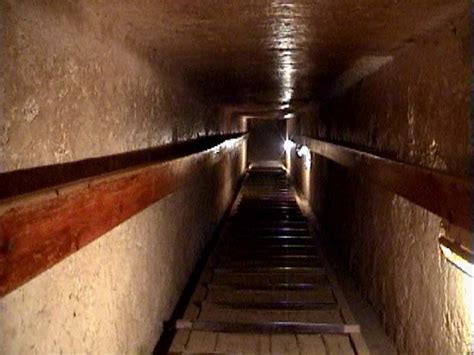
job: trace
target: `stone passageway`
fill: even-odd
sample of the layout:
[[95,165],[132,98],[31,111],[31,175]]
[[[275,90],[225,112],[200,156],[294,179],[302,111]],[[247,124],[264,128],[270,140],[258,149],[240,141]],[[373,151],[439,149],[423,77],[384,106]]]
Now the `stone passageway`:
[[466,0],[99,0],[0,0],[0,354],[142,354],[174,352],[351,353],[397,354],[465,354],[474,352],[474,285],[472,131],[472,9]]

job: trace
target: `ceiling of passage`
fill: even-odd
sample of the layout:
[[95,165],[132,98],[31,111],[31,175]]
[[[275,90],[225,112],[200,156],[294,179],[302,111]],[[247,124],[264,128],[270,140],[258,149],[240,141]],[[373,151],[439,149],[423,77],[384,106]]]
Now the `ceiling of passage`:
[[361,56],[390,54],[406,44],[415,42],[421,33],[428,31],[460,11],[468,11],[468,1],[428,0],[237,0],[233,1],[215,0],[124,0],[116,1],[104,0],[100,2],[83,2],[83,10],[94,14],[102,27],[112,32],[115,37],[145,54],[156,68],[165,68],[186,78],[196,89],[225,101],[238,102],[251,102],[263,104],[313,99],[323,92],[331,82]]

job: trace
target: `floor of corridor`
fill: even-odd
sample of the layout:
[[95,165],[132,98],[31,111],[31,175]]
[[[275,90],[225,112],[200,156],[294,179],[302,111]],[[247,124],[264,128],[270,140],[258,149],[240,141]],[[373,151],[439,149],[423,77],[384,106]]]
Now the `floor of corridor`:
[[296,197],[295,193],[282,168],[252,168],[248,174],[224,229],[208,261],[184,315],[176,324],[177,331],[170,349],[170,353],[213,353],[364,354],[370,351],[361,333],[364,324],[359,324],[352,312],[352,303],[348,302],[335,274],[323,254],[316,234],[309,223],[307,210]]

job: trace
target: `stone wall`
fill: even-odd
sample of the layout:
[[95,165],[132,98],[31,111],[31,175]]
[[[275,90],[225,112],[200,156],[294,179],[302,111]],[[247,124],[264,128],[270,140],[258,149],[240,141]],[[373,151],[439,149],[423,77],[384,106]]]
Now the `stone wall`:
[[[385,328],[402,353],[460,354],[468,351],[472,331],[470,323],[474,318],[472,303],[473,297],[473,280],[448,263],[440,252],[438,240],[440,235],[451,232],[438,217],[402,198],[369,182],[332,162],[314,155],[309,187],[306,192],[318,217],[320,227],[329,245],[337,245],[342,258],[346,259],[361,289],[377,311]],[[292,130],[292,134],[303,134],[354,147],[386,157],[446,172],[452,175],[470,178],[470,123],[469,110],[471,65],[469,15],[465,14],[452,19],[438,28],[413,38],[392,53],[389,61],[342,93],[322,101],[311,114],[302,115]],[[293,172],[302,181],[302,169],[294,168]]]
[[[119,38],[99,20],[92,4],[61,1],[5,1],[0,2],[1,60],[0,172],[68,162],[143,149],[211,134],[229,133],[237,129],[228,116],[221,117],[217,105],[200,94],[196,88],[190,88],[183,74],[172,70],[172,63],[166,59],[151,61],[148,55]],[[219,167],[208,170],[190,184],[148,208],[33,280],[0,300],[0,353],[149,353],[160,336],[163,321],[169,317],[202,249],[229,205],[243,167],[243,145],[239,145]]]

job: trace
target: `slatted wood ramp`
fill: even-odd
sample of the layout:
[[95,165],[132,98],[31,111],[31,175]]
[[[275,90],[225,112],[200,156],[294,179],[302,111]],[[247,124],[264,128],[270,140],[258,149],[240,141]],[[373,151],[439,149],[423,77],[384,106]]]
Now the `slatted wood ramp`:
[[296,199],[295,193],[281,168],[256,168],[250,170],[224,230],[208,261],[183,318],[174,323],[177,331],[170,348],[170,353],[294,354],[367,354],[368,350],[340,289],[318,246],[318,242]]

